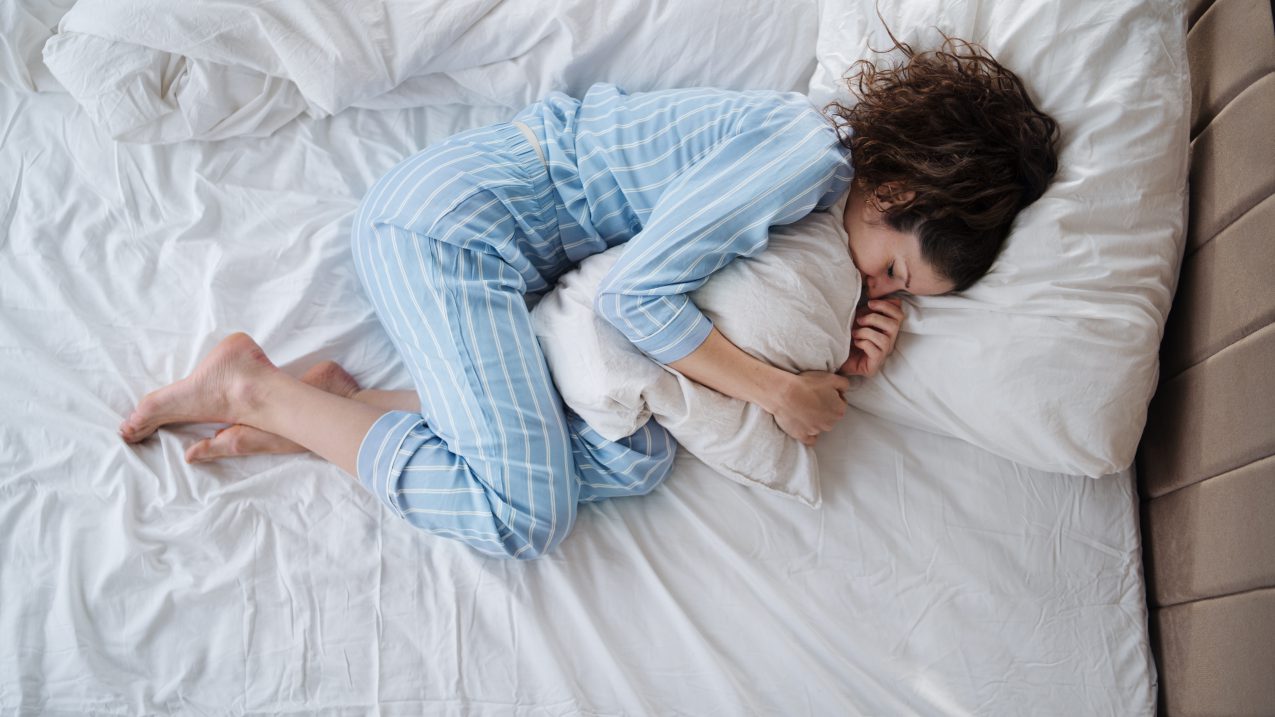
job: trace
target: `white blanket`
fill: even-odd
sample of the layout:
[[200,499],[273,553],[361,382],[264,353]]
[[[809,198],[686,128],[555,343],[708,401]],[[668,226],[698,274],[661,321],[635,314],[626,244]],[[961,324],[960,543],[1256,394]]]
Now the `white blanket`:
[[388,107],[464,104],[518,109],[555,89],[578,93],[601,76],[632,91],[662,87],[696,86],[792,88],[808,78],[815,64],[808,56],[816,34],[813,2],[771,4],[762,0],[690,0],[653,8],[641,0],[598,3],[587,0],[447,0],[344,2],[340,0],[228,0],[172,3],[165,0],[81,0],[61,21],[58,33],[44,46],[44,62],[94,121],[116,139],[147,143],[270,134],[302,113],[321,118],[351,106]]

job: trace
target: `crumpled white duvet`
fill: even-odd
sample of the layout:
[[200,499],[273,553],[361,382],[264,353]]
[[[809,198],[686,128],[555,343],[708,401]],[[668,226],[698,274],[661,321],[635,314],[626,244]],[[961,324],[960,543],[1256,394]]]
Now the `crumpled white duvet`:
[[[44,45],[44,63],[93,120],[117,140],[152,143],[270,134],[302,113],[319,118],[352,106],[380,108],[462,104],[518,109],[554,90],[578,92],[601,76],[633,92],[656,87],[711,85],[731,88],[792,86],[792,67],[813,69],[814,6],[810,3],[737,2],[725,14],[720,2],[697,0],[663,4],[629,0],[600,3],[589,0],[446,0],[345,2],[341,0],[170,2],[166,0],[81,0],[62,19],[57,33]],[[668,27],[692,28],[694,32],[668,33]]]

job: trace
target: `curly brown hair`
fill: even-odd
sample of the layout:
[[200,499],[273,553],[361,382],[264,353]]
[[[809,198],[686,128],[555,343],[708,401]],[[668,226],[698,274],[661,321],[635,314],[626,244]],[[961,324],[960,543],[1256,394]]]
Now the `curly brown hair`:
[[[840,141],[850,149],[856,180],[863,182],[873,197],[895,200],[885,211],[885,222],[897,231],[918,234],[923,258],[961,292],[988,272],[1004,244],[1016,214],[1041,196],[1057,170],[1058,124],[1035,106],[1020,78],[998,62],[981,46],[943,34],[944,42],[936,50],[918,53],[887,30],[894,45],[904,55],[902,63],[880,68],[870,60],[857,61],[847,74],[846,83],[858,102],[850,107],[834,101],[824,110],[841,118]],[[897,201],[909,192],[916,193],[907,201]]]

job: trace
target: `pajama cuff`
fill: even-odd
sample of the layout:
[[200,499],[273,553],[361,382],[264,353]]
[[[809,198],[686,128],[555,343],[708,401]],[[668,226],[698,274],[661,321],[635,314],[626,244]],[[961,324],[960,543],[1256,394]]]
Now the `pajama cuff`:
[[423,417],[419,414],[402,411],[391,411],[382,415],[371,427],[360,445],[356,460],[357,478],[362,485],[390,508],[399,518],[405,517],[403,510],[399,504],[397,490],[398,478],[412,455],[401,455],[403,444],[416,427],[423,423]]
[[681,359],[695,351],[708,337],[713,327],[711,321],[700,312],[688,299],[678,314],[655,334],[632,342],[640,349],[656,361],[666,365]]

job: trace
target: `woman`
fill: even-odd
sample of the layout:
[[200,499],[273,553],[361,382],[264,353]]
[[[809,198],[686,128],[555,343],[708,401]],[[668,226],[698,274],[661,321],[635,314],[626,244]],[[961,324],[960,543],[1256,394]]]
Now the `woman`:
[[762,405],[786,433],[810,445],[844,414],[845,375],[818,371],[791,374],[752,358],[719,333],[686,296],[735,257],[756,255],[766,247],[769,226],[790,223],[849,194],[844,215],[851,254],[871,298],[858,320],[843,374],[873,374],[892,349],[904,313],[892,293],[935,294],[964,289],[988,271],[1017,212],[1040,196],[1056,169],[1056,123],[1035,108],[1020,80],[976,46],[949,38],[936,52],[917,53],[902,43],[903,64],[883,69],[862,61],[850,82],[859,102],[851,108],[833,104],[826,115],[798,94],[700,89],[629,95],[611,85],[594,85],[580,101],[556,92],[506,123],[462,133],[401,162],[371,189],[354,217],[353,250],[356,269],[379,318],[411,371],[416,391],[363,391],[334,363],[322,364],[299,381],[278,370],[248,336],[236,333],[219,343],[190,377],[147,395],[119,430],[125,440],[136,443],[167,423],[197,421],[239,424],[189,449],[191,462],[247,453],[310,450],[343,468],[415,527],[464,542],[487,554],[526,559],[550,552],[570,532],[578,502],[650,492],[669,473],[676,445],[654,421],[623,441],[608,442],[561,404],[532,329],[526,297],[546,291],[582,258],[625,242],[625,251],[599,290],[595,309],[649,356],[718,391]]

